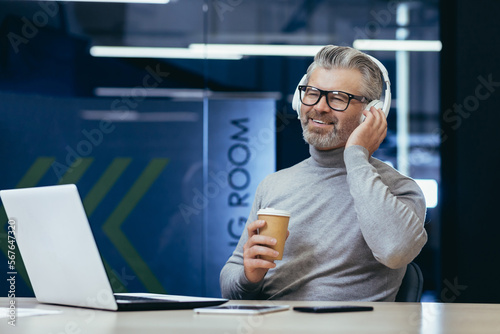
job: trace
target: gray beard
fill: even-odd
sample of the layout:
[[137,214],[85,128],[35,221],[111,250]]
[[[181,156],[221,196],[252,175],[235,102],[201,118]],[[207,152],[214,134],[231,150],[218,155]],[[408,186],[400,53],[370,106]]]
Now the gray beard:
[[342,128],[339,130],[337,121],[333,125],[333,129],[328,132],[321,132],[311,131],[307,125],[303,123],[303,121],[301,118],[301,123],[303,130],[303,136],[305,141],[309,144],[317,148],[321,149],[325,149],[343,146],[347,141],[349,137],[356,127],[361,123],[359,119],[353,119],[344,121]]
[[343,143],[347,142],[348,136],[344,139],[338,131],[335,123],[333,131],[323,134],[314,132],[309,130],[308,126],[303,126],[303,136],[305,141],[309,144],[317,148],[323,149],[326,148],[336,147]]

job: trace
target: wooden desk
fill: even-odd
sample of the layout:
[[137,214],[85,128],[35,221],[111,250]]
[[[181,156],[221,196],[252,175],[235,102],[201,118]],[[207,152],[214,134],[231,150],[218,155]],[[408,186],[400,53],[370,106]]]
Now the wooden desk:
[[[197,314],[190,310],[176,311],[118,312],[101,311],[51,305],[39,304],[33,298],[16,298],[17,309],[32,308],[40,310],[59,310],[63,313],[52,315],[17,317],[15,327],[8,325],[8,319],[0,318],[0,333],[43,333],[47,334],[106,333],[133,334],[158,333],[215,333],[219,334],[234,333],[240,334],[277,333],[299,333],[303,334],[316,333],[395,333],[399,334],[416,333],[471,333],[475,334],[486,333],[500,334],[500,304],[451,304],[429,303],[366,303],[314,302],[282,302],[232,301],[228,303],[265,304],[312,305],[332,305],[353,304],[374,306],[374,311],[366,312],[318,314],[299,313],[292,310],[256,316],[220,315]],[[0,307],[7,307],[9,299],[0,297]]]

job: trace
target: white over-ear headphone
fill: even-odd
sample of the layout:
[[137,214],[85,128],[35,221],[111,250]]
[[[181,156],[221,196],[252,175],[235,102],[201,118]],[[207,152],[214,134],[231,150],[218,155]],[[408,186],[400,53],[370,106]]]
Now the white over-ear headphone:
[[[387,118],[390,109],[391,101],[391,97],[390,82],[389,78],[388,73],[385,67],[380,61],[373,57],[369,55],[367,55],[379,68],[382,74],[386,87],[385,94],[383,102],[379,100],[374,100],[368,103],[365,109],[369,110],[373,106],[378,109],[382,108]],[[299,119],[300,117],[301,103],[300,99],[298,86],[306,84],[307,74],[302,77],[296,89],[292,101],[292,107],[297,113]],[[366,116],[362,115],[361,120],[362,122]]]
[[292,101],[292,109],[296,111],[298,115],[298,118],[300,118],[301,104],[299,93],[299,86],[304,85],[306,84],[307,76],[307,74],[305,74],[300,81],[295,90],[295,92]]

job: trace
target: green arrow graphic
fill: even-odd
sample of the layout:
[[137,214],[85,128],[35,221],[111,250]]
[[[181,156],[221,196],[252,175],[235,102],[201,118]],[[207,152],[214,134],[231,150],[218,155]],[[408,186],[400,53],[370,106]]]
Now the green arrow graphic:
[[102,229],[144,285],[150,292],[165,293],[165,289],[125,235],[121,229],[121,225],[126,219],[157,178],[168,163],[169,159],[153,159],[144,170],[103,225]]
[[131,162],[132,158],[115,158],[108,168],[106,170],[88,193],[83,201],[84,208],[88,216],[91,216],[94,211],[122,174]]
[[94,159],[92,158],[77,158],[73,164],[66,172],[62,178],[60,179],[59,184],[73,184],[77,183],[92,163]]
[[[83,204],[88,217],[90,217],[94,211],[129,165],[132,159],[130,158],[115,158],[85,197]],[[105,266],[105,269],[112,284],[113,292],[127,292],[127,289],[112,269],[103,256],[102,259]]]

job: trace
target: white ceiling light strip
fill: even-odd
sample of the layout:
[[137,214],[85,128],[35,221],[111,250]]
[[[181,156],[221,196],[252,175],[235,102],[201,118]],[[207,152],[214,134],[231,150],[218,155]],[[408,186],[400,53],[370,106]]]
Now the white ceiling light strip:
[[188,59],[216,59],[237,60],[242,58],[242,55],[236,54],[226,54],[214,52],[209,53],[207,52],[198,52],[185,48],[148,47],[109,46],[93,46],[90,50],[90,54],[95,57],[107,57],[130,58],[165,58]]
[[406,51],[429,52],[437,52],[441,51],[442,47],[441,41],[437,40],[386,40],[364,39],[358,39],[353,42],[353,47],[360,50],[369,51]]
[[96,3],[100,2],[111,3],[132,3],[143,4],[141,3],[148,4],[166,4],[170,2],[170,0],[59,0],[57,1],[74,2],[81,2]]
[[[313,57],[324,46],[316,45],[280,45],[258,44],[213,44],[193,43],[187,48],[161,47],[141,47],[119,46],[93,46],[90,50],[91,55],[95,57],[151,58],[201,59],[215,59],[238,60],[246,56],[274,56],[297,57]],[[441,51],[442,45],[440,41],[404,40],[368,40],[355,40],[353,44],[354,48],[367,51],[418,51],[437,52]]]
[[234,54],[237,53],[246,56],[294,56],[298,57],[305,56],[313,56],[324,46],[316,45],[280,45],[258,44],[210,44],[194,43],[189,45],[189,49],[201,52],[204,50],[209,53],[214,52]]

